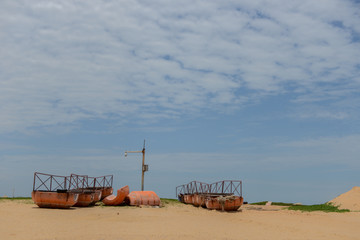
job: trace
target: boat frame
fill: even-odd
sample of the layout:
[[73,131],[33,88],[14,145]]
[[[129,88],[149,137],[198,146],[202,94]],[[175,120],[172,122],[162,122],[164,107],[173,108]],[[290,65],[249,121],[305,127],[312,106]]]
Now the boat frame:
[[[197,207],[201,206],[205,208],[221,210],[230,211],[235,211],[243,204],[242,189],[242,180],[223,180],[209,184],[202,182],[197,181],[193,181],[187,184],[180,185],[176,187],[176,195],[181,203],[192,204]],[[230,199],[236,199],[234,201]],[[223,203],[219,204],[219,201]]]

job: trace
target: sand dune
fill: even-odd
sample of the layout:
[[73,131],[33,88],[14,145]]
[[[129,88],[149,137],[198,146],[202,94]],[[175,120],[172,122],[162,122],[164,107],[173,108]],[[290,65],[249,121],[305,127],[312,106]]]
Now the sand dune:
[[338,208],[343,209],[348,209],[352,211],[360,211],[360,187],[356,186],[349,191],[340,195],[329,202],[335,204],[333,205],[341,206]]
[[160,208],[116,207],[103,207],[97,206],[89,208],[75,208],[67,210],[51,209],[39,209],[35,204],[18,201],[4,201],[0,202],[0,239],[55,240],[75,239],[80,240],[112,240],[145,239],[226,239],[230,240],[241,239],[315,239],[319,240],[326,239],[359,239],[358,228],[360,224],[360,212],[340,213],[330,213],[318,212],[304,213],[297,211],[284,210],[280,207],[274,206],[257,206],[245,205],[241,207],[241,211],[232,213],[213,211],[182,204],[173,204]]

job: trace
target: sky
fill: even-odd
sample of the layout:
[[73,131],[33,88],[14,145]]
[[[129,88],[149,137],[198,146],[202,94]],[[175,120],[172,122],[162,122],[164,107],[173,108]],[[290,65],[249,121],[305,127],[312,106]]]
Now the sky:
[[154,190],[160,197],[175,198],[175,187],[195,180],[210,183],[222,180],[243,180],[243,197],[247,202],[266,201],[299,202],[306,204],[324,203],[360,184],[360,1],[350,0],[287,1],[283,0],[250,0],[236,1],[194,0],[190,1],[96,0],[85,1],[71,0],[1,0],[0,8],[0,196],[31,196],[34,172],[67,175],[74,173],[98,176],[114,174],[114,189],[129,185],[132,192],[141,188],[141,154],[130,154],[125,159],[124,152],[141,150],[146,139],[146,162],[150,169],[145,175],[145,190]]

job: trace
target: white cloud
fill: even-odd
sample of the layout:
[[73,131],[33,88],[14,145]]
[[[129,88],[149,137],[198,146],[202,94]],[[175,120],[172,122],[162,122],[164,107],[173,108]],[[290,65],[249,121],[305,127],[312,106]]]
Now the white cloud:
[[[247,101],[252,102],[267,94],[281,94],[292,90],[300,98],[307,98],[313,93],[317,93],[309,99],[322,96],[330,90],[341,90],[350,83],[358,89],[360,84],[358,60],[360,53],[360,40],[354,41],[353,32],[360,32],[359,17],[353,4],[347,1],[305,1],[301,2],[275,1],[259,1],[218,3],[214,1],[177,2],[157,1],[101,1],[77,2],[69,0],[61,1],[40,1],[36,3],[19,0],[0,2],[0,42],[2,49],[0,56],[0,132],[13,131],[23,131],[30,127],[72,124],[82,120],[98,118],[127,119],[139,118],[138,112],[142,112],[141,117],[151,119],[173,118],[207,109],[222,111],[224,107],[239,108]],[[318,88],[317,83],[333,83],[330,89]],[[346,98],[345,94],[338,93],[338,98]],[[288,84],[292,85],[293,90],[285,89]],[[306,88],[307,94],[300,94]]]

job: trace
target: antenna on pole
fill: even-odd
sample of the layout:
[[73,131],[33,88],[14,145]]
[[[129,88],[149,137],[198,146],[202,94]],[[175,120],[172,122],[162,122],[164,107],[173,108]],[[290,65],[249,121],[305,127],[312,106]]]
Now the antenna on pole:
[[142,151],[125,151],[125,157],[127,157],[128,153],[142,153],[143,156],[142,161],[142,170],[141,187],[141,191],[144,191],[144,174],[147,170],[148,172],[148,165],[145,165],[145,140],[144,138],[144,143]]

